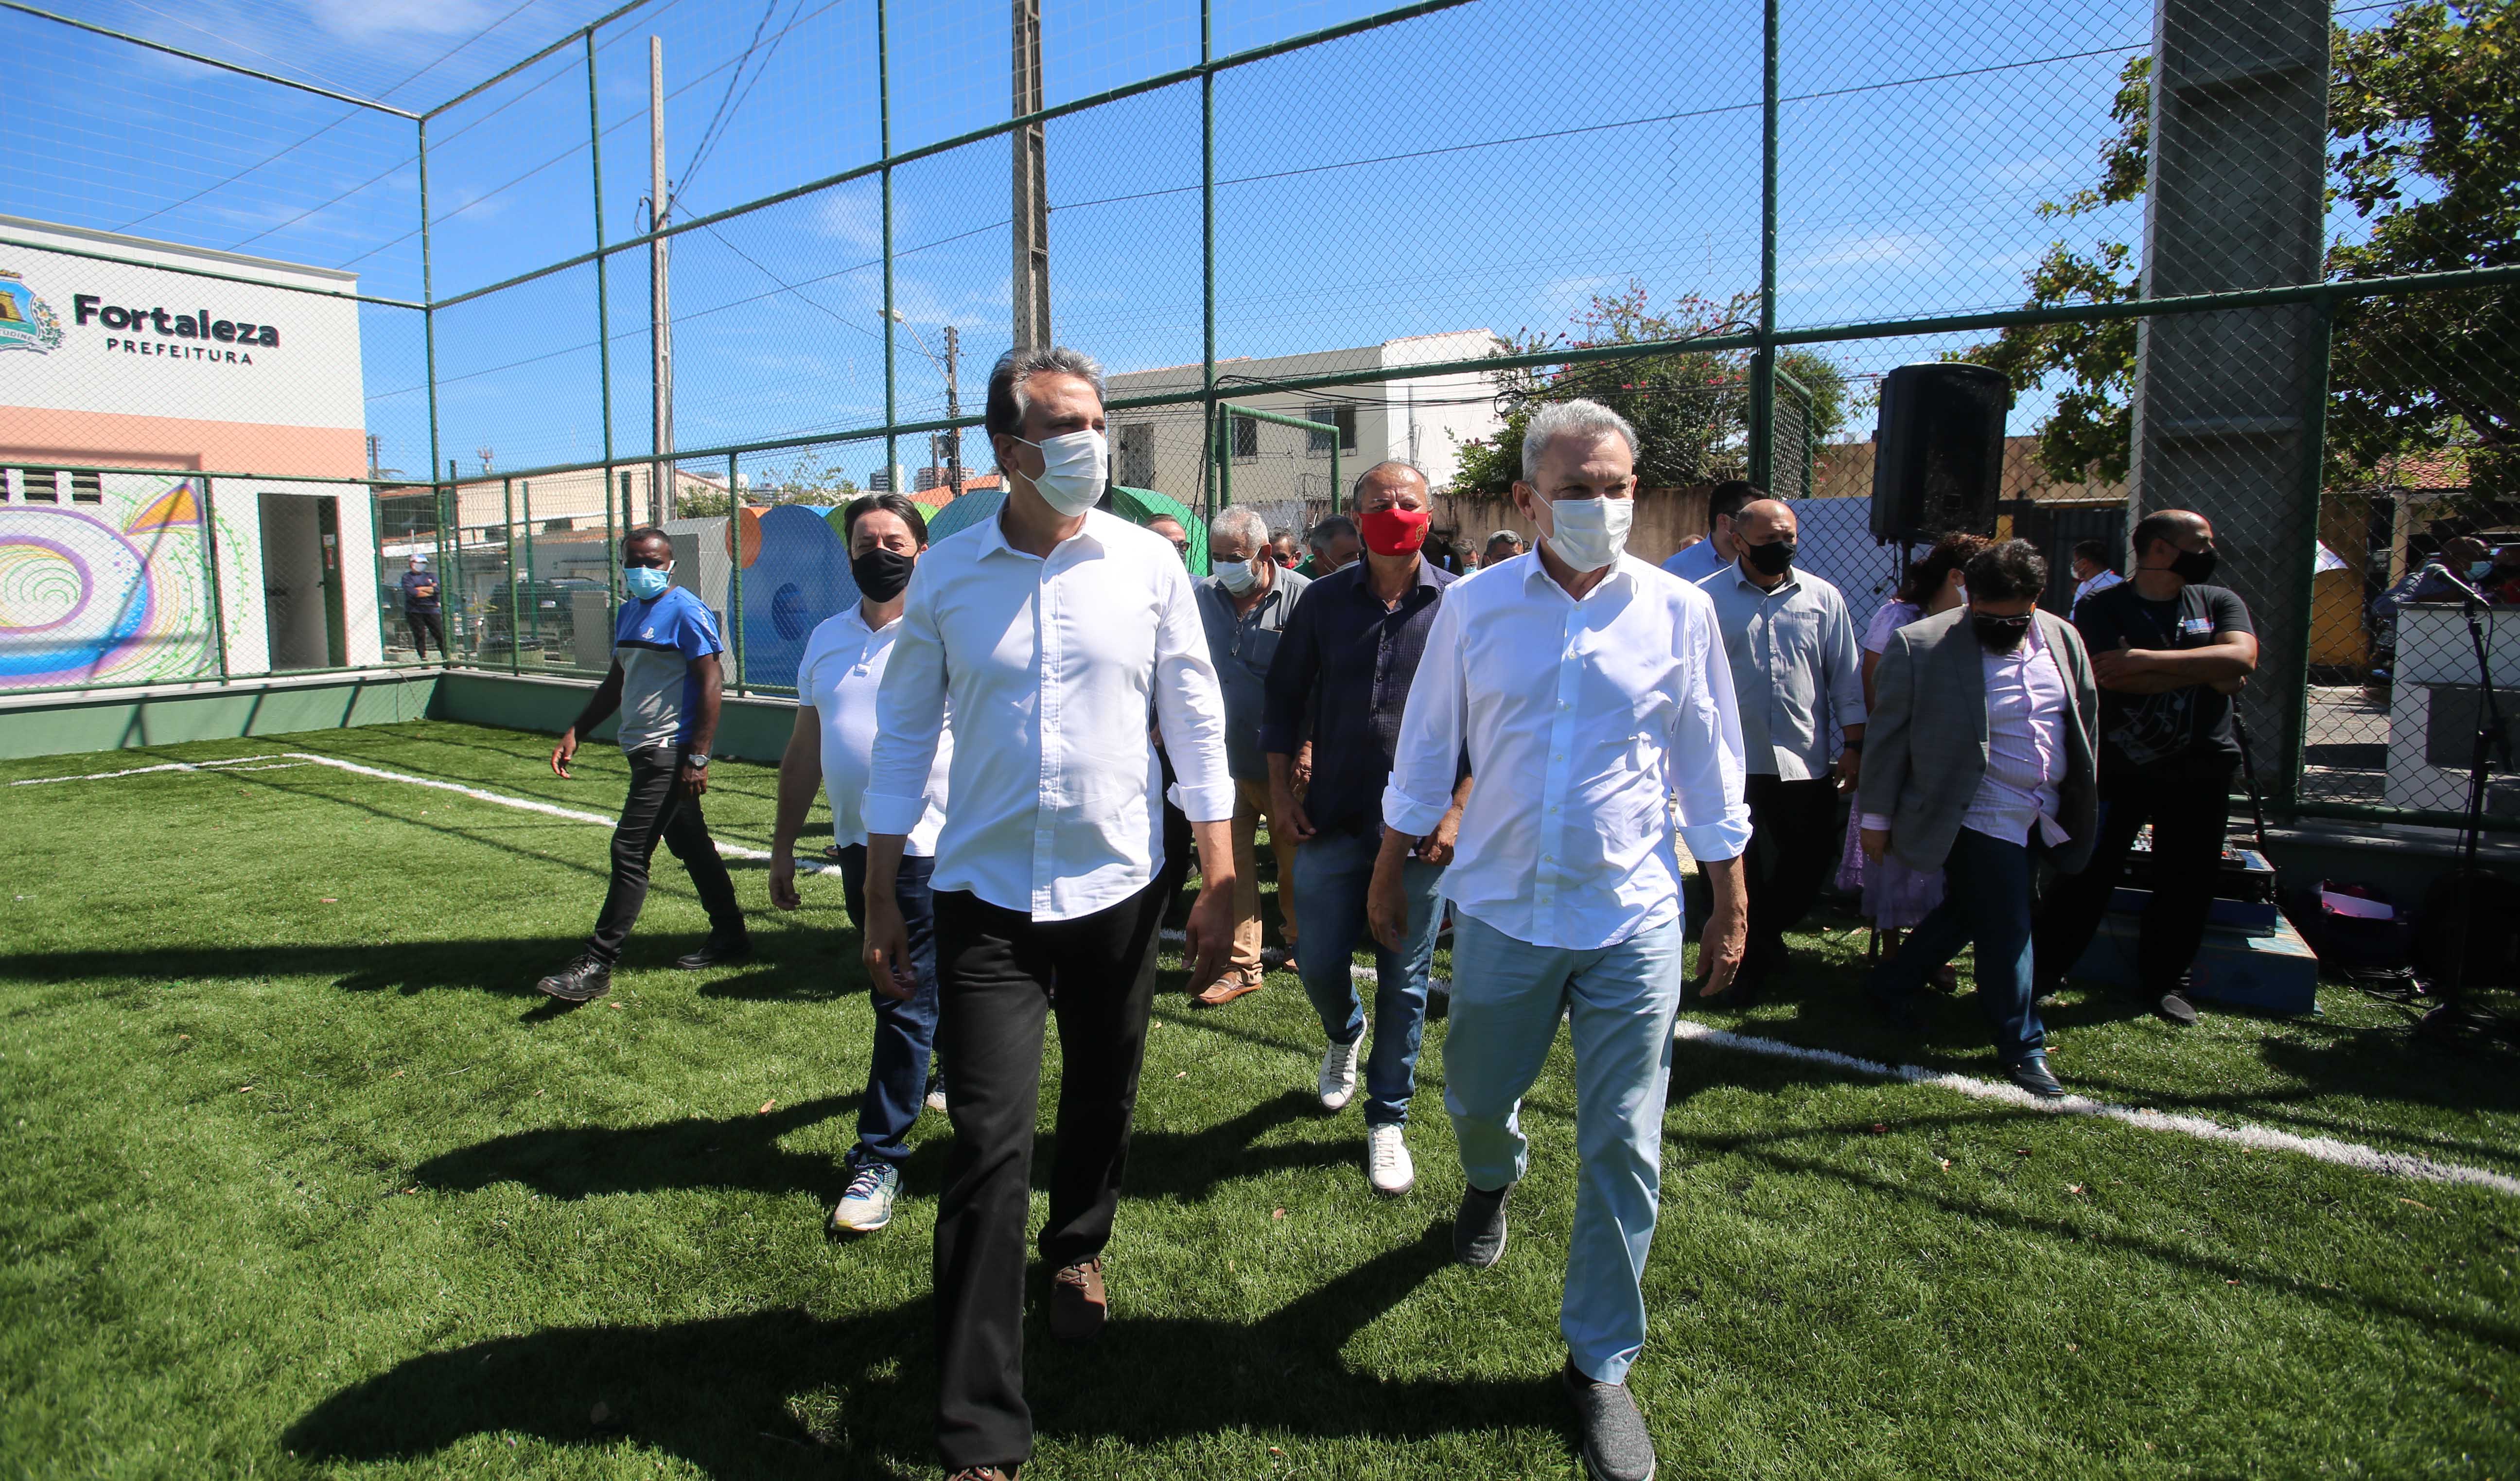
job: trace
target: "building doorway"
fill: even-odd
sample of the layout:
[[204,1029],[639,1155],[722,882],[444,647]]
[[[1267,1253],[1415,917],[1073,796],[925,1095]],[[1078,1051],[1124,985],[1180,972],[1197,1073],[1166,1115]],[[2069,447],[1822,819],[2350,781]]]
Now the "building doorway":
[[335,496],[262,492],[258,500],[269,669],[273,672],[345,667],[346,657],[338,500]]

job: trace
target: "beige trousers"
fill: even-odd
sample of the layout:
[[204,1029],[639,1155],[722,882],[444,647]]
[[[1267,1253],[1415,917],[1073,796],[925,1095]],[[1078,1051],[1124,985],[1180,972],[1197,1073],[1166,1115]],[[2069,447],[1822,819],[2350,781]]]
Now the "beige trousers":
[[[1256,867],[1256,836],[1258,823],[1273,812],[1270,786],[1267,782],[1237,779],[1237,805],[1232,821],[1232,847],[1237,878],[1235,897],[1236,923],[1230,968],[1237,971],[1260,969],[1263,933],[1259,883]],[[1277,867],[1279,911],[1283,941],[1290,950],[1298,937],[1291,883],[1295,845],[1290,835],[1271,818],[1272,847]]]

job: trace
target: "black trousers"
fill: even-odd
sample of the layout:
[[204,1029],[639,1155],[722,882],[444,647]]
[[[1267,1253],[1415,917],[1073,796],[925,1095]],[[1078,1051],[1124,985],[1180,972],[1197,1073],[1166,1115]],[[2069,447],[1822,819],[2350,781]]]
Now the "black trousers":
[[1832,776],[1787,782],[1773,774],[1752,774],[1745,779],[1745,794],[1753,829],[1744,866],[1748,871],[1748,940],[1743,969],[1762,972],[1778,966],[1783,955],[1782,933],[1798,924],[1811,909],[1842,849],[1843,835],[1836,819],[1837,784]]
[[[1162,802],[1164,859],[1157,877],[1166,924],[1185,924],[1190,907],[1181,899],[1194,857],[1194,834],[1186,814],[1167,799]],[[1168,791],[1177,780],[1167,754],[1158,747],[1163,786]]]
[[709,834],[698,800],[680,783],[681,747],[657,746],[629,754],[630,781],[622,814],[611,842],[611,879],[588,951],[608,965],[616,962],[643,907],[650,886],[652,857],[660,839],[687,870],[714,927],[732,931],[743,930],[743,917],[730,875]]
[[436,611],[419,611],[407,609],[405,613],[406,622],[419,657],[425,660],[428,652],[428,640],[433,639],[442,660],[449,656],[440,613]]
[[938,1448],[946,1469],[1019,1463],[1030,1456],[1033,1426],[1023,1391],[1022,1349],[1030,1173],[1046,1020],[1055,1010],[1062,1055],[1048,1220],[1040,1235],[1041,1256],[1052,1270],[1098,1256],[1112,1234],[1153,992],[1161,898],[1153,883],[1118,905],[1077,920],[1039,922],[958,890],[935,893],[939,1010],[937,1048],[953,1070],[949,1116],[955,1133],[936,1216],[933,1279],[939,1350]]
[[2168,768],[2158,773],[2102,780],[2100,833],[2090,864],[2079,874],[2058,877],[2035,932],[2035,977],[2042,985],[2063,979],[2089,946],[2120,881],[2131,843],[2146,821],[2153,825],[2151,896],[2141,918],[2137,968],[2140,993],[2155,998],[2179,988],[2200,948],[2218,879],[2228,822],[2230,782],[2237,763],[2217,758]]

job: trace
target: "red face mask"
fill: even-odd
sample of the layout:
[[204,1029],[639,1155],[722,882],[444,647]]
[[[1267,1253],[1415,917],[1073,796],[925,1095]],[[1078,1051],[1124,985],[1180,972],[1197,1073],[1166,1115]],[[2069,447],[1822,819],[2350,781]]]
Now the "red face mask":
[[1384,508],[1364,513],[1360,521],[1363,538],[1368,549],[1378,555],[1393,557],[1416,553],[1421,547],[1431,522],[1430,512]]

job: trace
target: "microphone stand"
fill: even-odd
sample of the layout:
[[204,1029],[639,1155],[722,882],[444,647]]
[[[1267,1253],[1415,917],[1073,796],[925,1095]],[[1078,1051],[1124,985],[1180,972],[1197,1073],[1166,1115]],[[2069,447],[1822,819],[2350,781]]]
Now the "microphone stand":
[[2420,1020],[2420,1031],[2445,1038],[2487,1027],[2482,1015],[2467,1006],[2466,978],[2480,840],[2494,748],[2504,743],[2504,723],[2493,684],[2489,645],[2483,620],[2487,599],[2462,577],[2444,567],[2438,573],[2460,593],[2462,608],[2478,666],[2480,701],[2478,730],[2472,747],[2467,797],[2463,816],[2452,928],[2447,950],[2447,967],[2439,995],[2441,1002]]

